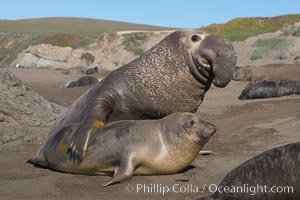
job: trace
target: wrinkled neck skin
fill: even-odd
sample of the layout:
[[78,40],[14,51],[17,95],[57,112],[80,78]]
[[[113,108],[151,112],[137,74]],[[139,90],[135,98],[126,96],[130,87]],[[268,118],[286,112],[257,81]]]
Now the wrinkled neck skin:
[[[131,79],[135,79],[131,82],[128,82],[129,85],[134,83],[134,87],[126,87],[129,88],[134,88],[133,91],[128,91],[137,95],[135,97],[141,96],[138,102],[139,102],[143,105],[147,105],[151,104],[153,105],[148,107],[156,107],[164,116],[173,113],[174,111],[181,112],[195,112],[202,102],[205,93],[211,84],[206,82],[201,83],[192,75],[189,66],[190,64],[184,56],[184,51],[180,44],[180,35],[177,31],[156,45],[142,56],[127,65],[127,71],[130,75]],[[137,90],[139,94],[135,94]]]
[[199,83],[203,85],[205,93],[208,89],[209,89],[212,83],[213,77],[214,79],[212,72],[197,66],[197,62],[195,58],[193,56],[191,51],[190,50],[186,50],[182,52],[184,52],[184,56],[188,67],[192,75]]

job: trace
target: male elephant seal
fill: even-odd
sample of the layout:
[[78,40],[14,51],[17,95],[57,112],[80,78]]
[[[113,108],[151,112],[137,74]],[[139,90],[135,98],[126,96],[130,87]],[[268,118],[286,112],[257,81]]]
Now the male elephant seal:
[[201,148],[205,145],[216,130],[215,126],[208,122],[201,120],[197,114],[187,113],[174,113],[162,119],[156,120],[127,120],[109,123],[100,129],[95,130],[94,136],[87,150],[87,154],[80,165],[74,164],[67,155],[67,146],[70,142],[76,130],[76,125],[65,127],[58,132],[54,132],[50,134],[34,158],[28,161],[33,164],[59,171],[81,174],[98,174],[109,175],[114,174],[111,180],[103,185],[106,186],[128,179],[134,175],[170,174],[179,172],[194,160]]
[[[230,173],[226,175],[219,185],[219,191],[215,192],[212,199],[217,200],[252,200],[256,199],[271,200],[293,200],[300,199],[300,142],[297,142],[269,150],[258,155],[252,158],[231,171]],[[240,191],[245,188],[244,192]]]
[[264,80],[264,81],[253,83],[248,84],[242,91],[239,97],[240,100],[250,99],[267,98],[277,97],[295,94],[300,94],[300,81],[279,80]]
[[175,112],[196,112],[204,97],[205,92],[209,89],[212,83],[218,87],[224,87],[230,82],[236,64],[237,56],[230,41],[221,37],[194,30],[175,31],[141,56],[130,63],[112,72],[104,79],[80,97],[69,109],[63,116],[59,118],[51,129],[49,133],[59,132],[61,128],[76,123],[80,123],[69,145],[69,150],[70,158],[75,162],[79,164],[85,154],[89,139],[93,133],[92,129],[101,127],[104,123],[118,120],[157,119],[164,117]]

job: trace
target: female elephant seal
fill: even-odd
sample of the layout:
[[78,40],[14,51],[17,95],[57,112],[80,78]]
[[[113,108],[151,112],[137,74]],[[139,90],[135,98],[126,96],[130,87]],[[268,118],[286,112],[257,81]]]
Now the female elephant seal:
[[184,30],[172,33],[140,57],[128,64],[112,72],[104,79],[80,97],[56,122],[51,129],[49,133],[59,132],[61,128],[72,124],[79,123],[78,129],[75,132],[73,138],[68,145],[70,158],[75,162],[79,164],[84,156],[89,139],[93,133],[92,129],[101,127],[104,123],[121,120],[154,119],[158,119],[176,112],[196,112],[203,99],[205,92],[209,89],[212,83],[218,87],[224,87],[230,82],[236,63],[236,54],[230,41],[219,36],[207,34],[203,32],[194,30]]
[[81,174],[100,174],[109,175],[114,174],[111,180],[103,185],[106,186],[128,179],[133,175],[170,174],[179,172],[194,160],[201,148],[205,145],[216,130],[215,126],[208,122],[201,120],[198,115],[190,113],[175,113],[159,120],[127,120],[109,123],[100,129],[95,130],[94,137],[88,147],[86,156],[82,161],[81,165],[74,164],[67,155],[67,146],[71,140],[76,130],[76,125],[63,128],[60,132],[52,133],[40,148],[36,156],[27,162],[60,171]]
[[212,199],[217,200],[252,200],[256,199],[271,200],[293,200],[300,199],[300,142],[293,143],[269,150],[258,155],[252,158],[231,171],[221,182],[219,186],[219,190],[214,194]]
[[79,87],[91,85],[98,83],[99,81],[96,77],[92,76],[84,76],[82,77],[77,80],[66,82],[68,83],[64,86],[67,88],[70,88]]
[[257,66],[245,67],[237,67],[233,74],[233,78],[232,79],[236,81],[252,81],[252,82],[265,80],[276,79],[292,80],[296,81],[300,81],[300,65],[298,64],[270,64],[268,65]]
[[239,97],[240,100],[251,99],[268,98],[277,97],[295,94],[300,94],[300,81],[284,80],[264,80],[264,81],[253,83],[248,84],[242,91]]

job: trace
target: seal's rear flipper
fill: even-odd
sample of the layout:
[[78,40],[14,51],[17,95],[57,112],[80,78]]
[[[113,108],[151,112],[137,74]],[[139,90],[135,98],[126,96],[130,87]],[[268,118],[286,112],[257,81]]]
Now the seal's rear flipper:
[[49,167],[48,166],[48,164],[45,159],[43,154],[44,150],[44,144],[39,150],[37,154],[30,159],[25,162],[33,165],[36,167],[45,168]]
[[44,168],[44,169],[48,168],[46,163],[44,162],[38,161],[36,157],[34,155],[34,157],[26,161],[26,163],[32,164],[34,167],[40,168]]
[[132,159],[126,159],[126,158],[122,160],[118,169],[114,176],[112,177],[110,181],[102,185],[103,186],[105,187],[113,184],[127,180],[131,178],[132,178],[134,170],[136,165],[132,162],[134,160]]
[[113,176],[109,182],[103,184],[102,186],[106,187],[107,186],[120,182],[130,179],[132,176],[133,175],[128,175],[122,174],[124,175],[119,175]]
[[36,157],[35,156],[30,159],[25,162],[33,165],[36,165]]

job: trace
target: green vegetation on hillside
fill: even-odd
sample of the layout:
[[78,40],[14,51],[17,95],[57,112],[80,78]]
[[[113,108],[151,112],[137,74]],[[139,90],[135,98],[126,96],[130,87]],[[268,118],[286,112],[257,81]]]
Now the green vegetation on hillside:
[[300,27],[299,27],[294,31],[293,36],[300,37]]
[[[292,45],[293,45],[293,43],[285,38],[286,37],[273,37],[275,38],[266,39],[262,40],[262,39],[257,40],[255,44],[255,45],[257,48],[253,53],[251,56],[251,60],[254,60],[262,58],[263,55],[269,51],[282,50],[286,49],[287,48]],[[280,56],[279,54],[278,59],[284,59],[284,58],[281,54]]]
[[37,37],[36,38],[32,45],[43,44],[50,44],[55,46],[64,47],[71,47],[75,49],[76,48],[84,47],[94,42],[98,38],[94,37],[86,36],[86,37],[78,35],[71,34],[57,33],[58,34],[53,34],[41,35]]
[[15,20],[0,20],[0,32],[13,33],[39,34],[52,34],[59,33],[79,35],[83,36],[98,37],[104,32],[111,32],[129,30],[150,30],[154,31],[170,29],[171,28],[144,25],[129,23],[113,21],[105,20],[89,19],[79,18],[65,18],[43,18],[37,19]]
[[89,65],[94,63],[95,58],[92,54],[88,52],[84,52],[83,54],[82,52],[81,59],[81,60],[85,60],[86,63],[89,67]]
[[76,48],[85,47],[98,39],[95,37],[74,35],[70,34],[50,34],[40,35],[30,34],[8,33],[0,33],[0,61],[1,65],[7,66],[16,58],[18,54],[27,48],[31,45],[44,44],[50,44],[55,46]]
[[220,35],[228,38],[232,41],[243,41],[249,37],[254,36],[265,33],[277,31],[286,26],[291,25],[299,21],[300,21],[300,15],[286,15],[282,16],[268,18],[239,18],[232,20],[227,23],[223,24],[213,24],[209,26],[200,29],[208,33]]
[[139,56],[143,54],[144,52],[142,48],[141,49],[141,45],[148,37],[148,35],[144,33],[140,32],[142,33],[138,33],[128,34],[124,35],[124,40],[123,44],[125,49],[132,52],[136,55]]
[[[104,20],[76,18],[43,18],[39,19],[15,20],[0,20],[0,66],[8,66],[16,59],[17,55],[31,45],[44,44],[49,44],[62,47],[82,48],[88,51],[88,45],[96,41],[101,36],[105,35],[104,32],[112,33],[117,31],[138,30],[143,30],[156,31],[170,29],[170,28],[143,25],[128,23]],[[242,41],[252,36],[270,32],[274,32],[300,21],[300,15],[289,15],[267,18],[238,18],[230,21],[224,24],[214,24],[200,29],[212,34],[220,35],[228,38],[232,41]],[[291,45],[292,41],[288,41],[284,36],[267,40],[256,41],[256,49],[252,54],[251,59],[259,59],[266,53],[273,50],[284,49]],[[141,45],[148,40],[149,33],[132,33],[124,35],[123,45],[126,50],[131,52],[138,56],[142,55],[144,51]],[[293,29],[292,35],[296,37],[300,37],[300,27]],[[294,60],[300,60],[299,55],[297,55]],[[278,59],[285,59],[280,54]],[[82,58],[90,63],[89,58]]]
[[[143,30],[156,31],[169,29],[171,28],[144,25],[129,23],[104,20],[77,18],[52,18],[29,19],[21,20],[0,20],[0,65],[9,65],[16,57],[18,53],[19,53],[31,45],[44,44],[50,44],[61,47],[84,48],[93,42],[105,32],[111,32],[131,30]],[[133,50],[135,54],[139,54],[143,53],[141,49]],[[12,40],[12,45],[8,45],[6,44]],[[137,41],[141,40],[138,36]]]
[[1,65],[6,66],[7,66],[16,58],[19,53],[27,48],[36,40],[36,36],[29,35],[15,34],[0,34],[0,61]]

